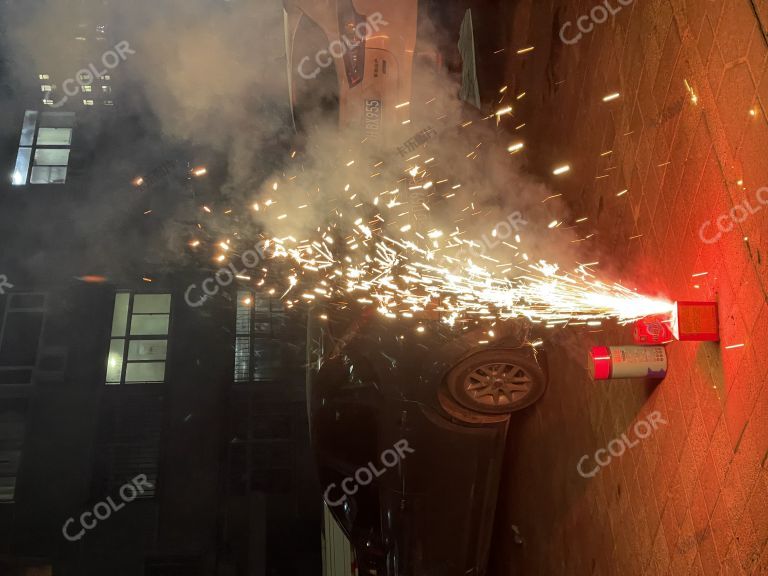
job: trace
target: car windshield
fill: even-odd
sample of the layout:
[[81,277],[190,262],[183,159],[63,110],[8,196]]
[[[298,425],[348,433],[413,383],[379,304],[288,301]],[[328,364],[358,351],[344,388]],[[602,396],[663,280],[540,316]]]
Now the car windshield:
[[303,16],[298,19],[298,24],[294,31],[290,24],[294,22],[287,13],[286,40],[290,57],[288,76],[293,117],[297,131],[301,134],[319,124],[337,124],[339,115],[339,91],[336,68],[327,50],[329,41],[323,29],[309,17]]

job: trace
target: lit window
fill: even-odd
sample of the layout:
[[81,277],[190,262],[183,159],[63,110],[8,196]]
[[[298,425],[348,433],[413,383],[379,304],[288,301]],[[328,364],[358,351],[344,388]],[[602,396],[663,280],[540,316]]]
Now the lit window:
[[102,88],[102,92],[106,94],[111,94],[112,91],[111,86],[107,85],[102,85],[101,88]]
[[20,147],[18,151],[15,167],[12,180],[13,185],[17,186],[26,184],[27,182],[31,158],[32,148],[30,147]]
[[93,75],[90,73],[83,73],[79,74],[79,80],[85,82],[91,81],[93,79]]
[[25,115],[14,172],[12,178],[13,185],[38,184],[58,184],[66,182],[72,132],[75,116],[72,112],[45,112],[41,114],[36,111],[27,111]]
[[104,100],[103,103],[103,105],[108,106],[113,106],[114,104],[112,100]]
[[20,146],[32,146],[34,142],[35,131],[38,118],[38,111],[27,111],[25,114],[20,141]]
[[121,292],[116,295],[114,309],[111,339],[107,362],[106,385],[164,382],[167,351],[167,338],[169,330],[170,308],[171,298],[170,294],[133,294],[126,292]]
[[45,93],[49,92],[53,90],[52,86],[47,84],[43,84],[42,86],[41,84],[41,91]]
[[34,157],[30,183],[35,184],[43,184],[64,183],[66,180],[67,168],[70,152],[69,148],[36,148]]
[[42,80],[50,80],[50,76],[47,74],[39,74],[39,79]]
[[109,75],[108,74],[100,77],[101,80],[107,81],[111,80],[111,75]]
[[34,157],[34,165],[51,166],[66,166],[68,163],[70,150],[67,148],[37,148]]
[[38,132],[37,145],[40,146],[68,146],[71,144],[72,134],[72,128],[54,128],[40,128]]
[[45,98],[41,100],[44,105],[53,105],[54,103],[53,99]]
[[32,171],[30,179],[30,184],[64,184],[66,181],[67,171],[67,167],[53,166],[37,166],[32,168]]
[[92,91],[92,86],[90,85],[83,85],[82,87],[81,85],[82,92],[87,93],[93,92]]
[[83,104],[87,106],[93,106],[94,104],[94,100],[92,99],[83,99]]

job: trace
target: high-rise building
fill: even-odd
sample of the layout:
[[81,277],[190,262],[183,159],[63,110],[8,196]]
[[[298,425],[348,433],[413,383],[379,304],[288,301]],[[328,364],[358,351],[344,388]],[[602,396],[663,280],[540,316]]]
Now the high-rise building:
[[288,576],[320,573],[322,508],[309,445],[304,365],[305,333],[304,318],[284,312],[278,300],[238,280],[198,307],[187,304],[187,290],[213,277],[211,264],[166,251],[172,215],[193,211],[200,196],[215,196],[221,182],[184,158],[192,155],[174,145],[166,160],[147,166],[143,142],[161,147],[156,134],[133,134],[142,129],[115,104],[113,86],[121,64],[131,57],[129,40],[112,34],[102,2],[94,0],[55,2],[65,16],[44,44],[61,48],[43,53],[25,86],[12,86],[17,96],[2,113],[11,123],[0,122],[0,518],[0,576],[118,575],[133,576]]
[[[128,41],[117,38],[111,33],[107,2],[94,0],[66,0],[60,4],[52,4],[38,10],[59,10],[50,20],[61,17],[62,21],[53,29],[40,30],[37,34],[28,33],[24,36],[30,43],[30,36],[41,36],[27,48],[33,51],[30,59],[34,66],[24,70],[19,93],[37,94],[26,99],[26,108],[12,178],[13,186],[32,184],[61,184],[67,181],[73,132],[78,122],[77,114],[98,114],[100,110],[111,110],[114,106],[114,75],[119,73],[118,68],[134,53]],[[44,12],[33,12],[35,18],[41,18]]]
[[[247,285],[231,285],[197,308],[189,305],[185,296],[191,284],[200,286],[216,272],[207,264],[157,259],[156,248],[165,226],[143,203],[171,197],[171,210],[183,210],[204,187],[185,161],[162,162],[164,178],[149,176],[140,186],[132,185],[124,167],[99,161],[115,152],[100,132],[73,111],[19,106],[19,124],[1,148],[13,152],[1,158],[9,178],[0,182],[0,398],[0,575],[248,576],[312,575],[320,572],[322,509],[309,445],[305,383],[305,328],[302,316],[288,315],[278,300]],[[160,174],[160,170],[134,168],[131,173]],[[176,195],[158,194],[175,186]]]
[[109,20],[109,2],[93,0],[65,0],[46,9],[57,9],[64,17],[64,21],[51,33],[56,37],[44,39],[45,45],[56,45],[56,51],[38,57],[40,69],[36,71],[36,78],[39,82],[42,105],[57,108],[66,106],[71,109],[110,107],[114,105],[113,92],[113,73],[132,51],[127,41],[115,38]]

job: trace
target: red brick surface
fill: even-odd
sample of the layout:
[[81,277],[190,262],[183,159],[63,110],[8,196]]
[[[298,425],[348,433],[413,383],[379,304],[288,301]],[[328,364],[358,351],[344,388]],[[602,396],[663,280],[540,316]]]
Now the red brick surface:
[[[630,343],[630,330],[617,328],[591,334],[561,334],[550,351],[551,377],[549,392],[535,408],[516,417],[512,422],[492,566],[494,574],[727,575],[768,574],[768,349],[768,205],[708,245],[698,236],[702,224],[729,211],[768,183],[768,45],[758,15],[768,24],[768,2],[743,0],[638,0],[571,46],[558,40],[559,26],[591,11],[597,1],[527,0],[500,8],[506,29],[505,82],[528,95],[517,106],[530,170],[543,174],[566,199],[573,218],[590,217],[577,228],[579,238],[595,232],[590,245],[623,281],[682,300],[717,298],[720,306],[721,343],[675,343],[669,347],[670,374],[658,387],[635,381],[590,382],[583,357],[588,345]],[[669,422],[588,480],[577,473],[578,459],[603,447],[655,410]],[[566,177],[552,178],[551,167],[567,161],[573,169]],[[518,526],[525,544],[514,545],[510,525]],[[523,57],[514,51],[529,44],[537,48]],[[602,97],[617,90],[622,96],[606,104]],[[694,104],[686,82],[697,96]]]

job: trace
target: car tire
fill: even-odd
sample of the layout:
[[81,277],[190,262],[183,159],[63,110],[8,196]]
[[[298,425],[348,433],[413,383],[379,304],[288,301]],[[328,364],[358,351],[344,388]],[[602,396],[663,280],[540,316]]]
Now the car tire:
[[468,356],[451,369],[446,378],[446,387],[451,398],[464,407],[482,414],[506,414],[527,408],[541,398],[546,389],[546,378],[544,372],[534,360],[513,349],[493,349],[479,352]]

